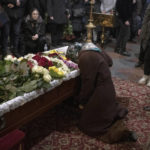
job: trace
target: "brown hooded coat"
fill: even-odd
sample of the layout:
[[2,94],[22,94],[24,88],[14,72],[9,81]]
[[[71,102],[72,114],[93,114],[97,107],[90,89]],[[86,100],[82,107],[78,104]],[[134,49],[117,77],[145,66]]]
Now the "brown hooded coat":
[[110,57],[103,52],[101,53],[93,51],[82,51],[79,55],[79,66],[81,74],[81,90],[79,96],[79,100],[82,104],[82,100],[87,102],[83,111],[80,121],[79,126],[82,131],[91,136],[98,136],[106,132],[111,125],[112,125],[114,121],[117,117],[122,118],[127,114],[127,110],[124,108],[119,106],[117,102],[116,103],[116,98],[115,89],[111,78],[111,74],[109,68],[112,65],[112,61]]

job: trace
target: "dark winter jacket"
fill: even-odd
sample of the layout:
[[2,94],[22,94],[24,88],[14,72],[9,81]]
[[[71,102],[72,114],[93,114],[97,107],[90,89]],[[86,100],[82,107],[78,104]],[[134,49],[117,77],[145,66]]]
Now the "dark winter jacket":
[[51,17],[53,16],[54,18],[53,22],[52,20],[50,20],[54,23],[59,24],[65,24],[67,21],[67,17],[68,11],[70,8],[69,0],[47,0],[47,8],[48,16]]
[[123,22],[130,21],[131,17],[132,17],[133,9],[133,5],[132,0],[117,0],[116,5],[116,10],[118,14],[118,16]]
[[[16,4],[16,0],[0,0],[0,2],[4,8],[7,13],[9,17],[9,18],[16,19],[16,20],[21,18],[24,17],[25,9],[27,0],[20,0],[21,4],[22,5],[18,6]],[[13,4],[15,6],[13,8],[9,8],[7,5],[9,4]]]
[[[38,17],[40,18],[36,21],[34,21],[29,17],[31,16],[27,16],[24,21],[22,27],[23,27],[22,31],[23,35],[23,40],[24,38],[25,43],[35,43],[39,40],[41,39],[39,38],[43,38],[45,34],[45,25],[41,17]],[[32,38],[32,36],[36,35],[34,34],[38,34],[39,37],[38,40],[33,41]]]

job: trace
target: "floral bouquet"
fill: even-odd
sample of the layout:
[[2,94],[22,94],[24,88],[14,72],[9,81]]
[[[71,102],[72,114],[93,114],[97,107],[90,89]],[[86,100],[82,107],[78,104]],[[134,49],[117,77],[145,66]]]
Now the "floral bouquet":
[[64,54],[55,50],[51,50],[53,51],[48,51],[43,53],[33,54],[29,54],[23,57],[17,58],[10,55],[6,56],[4,60],[5,61],[0,61],[0,103],[14,98],[25,93],[27,93],[37,89],[43,88],[47,88],[51,87],[50,82],[55,79],[60,79],[64,77],[73,70],[79,69],[78,68],[77,64],[74,63],[68,59],[66,57]]

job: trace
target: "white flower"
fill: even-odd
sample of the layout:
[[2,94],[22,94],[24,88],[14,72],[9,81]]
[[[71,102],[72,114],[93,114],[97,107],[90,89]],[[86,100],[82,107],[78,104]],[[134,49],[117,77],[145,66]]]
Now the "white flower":
[[35,77],[38,78],[41,76],[39,74],[35,74]]
[[33,63],[33,64],[38,66],[38,62],[35,60],[31,58],[32,59],[27,59]]
[[17,58],[12,56],[13,55],[7,55],[4,59],[4,60],[13,62],[17,60]]
[[28,54],[24,56],[24,58],[29,60],[32,59],[33,56],[34,58],[35,54]]
[[44,75],[49,75],[49,71],[45,68],[44,67],[35,65],[32,69],[32,72],[35,73],[41,74]]
[[32,69],[33,74],[34,73],[37,73],[38,66],[36,64]]
[[39,66],[35,65],[32,69],[32,72],[35,73],[43,74],[43,69],[45,69],[41,66]]
[[43,68],[43,74],[49,74],[49,71],[45,68]]
[[43,69],[45,69],[41,66],[38,66],[37,73],[42,74],[43,74]]
[[12,60],[12,56],[11,55],[7,55],[4,59],[7,61],[8,61]]
[[52,79],[50,75],[49,74],[45,74],[43,77],[44,81],[48,82],[48,84],[51,80]]

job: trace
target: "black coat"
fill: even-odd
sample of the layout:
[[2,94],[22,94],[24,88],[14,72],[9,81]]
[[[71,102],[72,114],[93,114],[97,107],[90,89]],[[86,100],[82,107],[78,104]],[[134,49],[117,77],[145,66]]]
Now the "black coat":
[[[21,4],[22,5],[18,6],[16,4],[16,0],[1,0],[1,3],[4,8],[6,11],[9,17],[13,19],[19,19],[23,17],[24,17],[25,9],[27,0],[20,0]],[[9,8],[7,5],[10,3],[14,5],[14,8]]]
[[133,9],[133,5],[132,0],[117,0],[116,5],[116,10],[120,19],[124,22],[126,21],[130,21],[131,17],[132,17]]
[[1,6],[0,4],[0,28],[4,25],[9,21],[8,15],[7,14]]
[[[45,35],[45,25],[41,17],[40,16],[37,22],[36,20],[36,22],[31,19],[30,16],[27,16],[24,21],[22,27],[22,33],[25,45],[29,45],[27,46],[32,48],[33,46],[33,48],[36,47],[37,43],[39,43],[41,40]],[[38,34],[39,38],[38,39],[34,41],[33,39],[32,41],[32,36],[36,35],[34,34]]]
[[28,13],[33,9],[35,8],[39,10],[41,16],[44,17],[47,7],[46,6],[47,0],[28,0]]
[[85,9],[83,0],[74,0],[71,6],[71,15],[72,13],[71,18],[73,29],[73,31],[78,31],[78,32],[83,30],[84,20],[85,13],[83,13],[82,14],[78,16],[74,16],[74,10],[78,11],[76,10],[80,9],[84,10],[82,11],[85,12]]
[[59,24],[63,24],[67,23],[67,13],[70,8],[69,0],[47,0],[47,9],[48,15],[49,17],[53,16],[54,18],[53,22],[52,20],[50,20],[54,23]]

